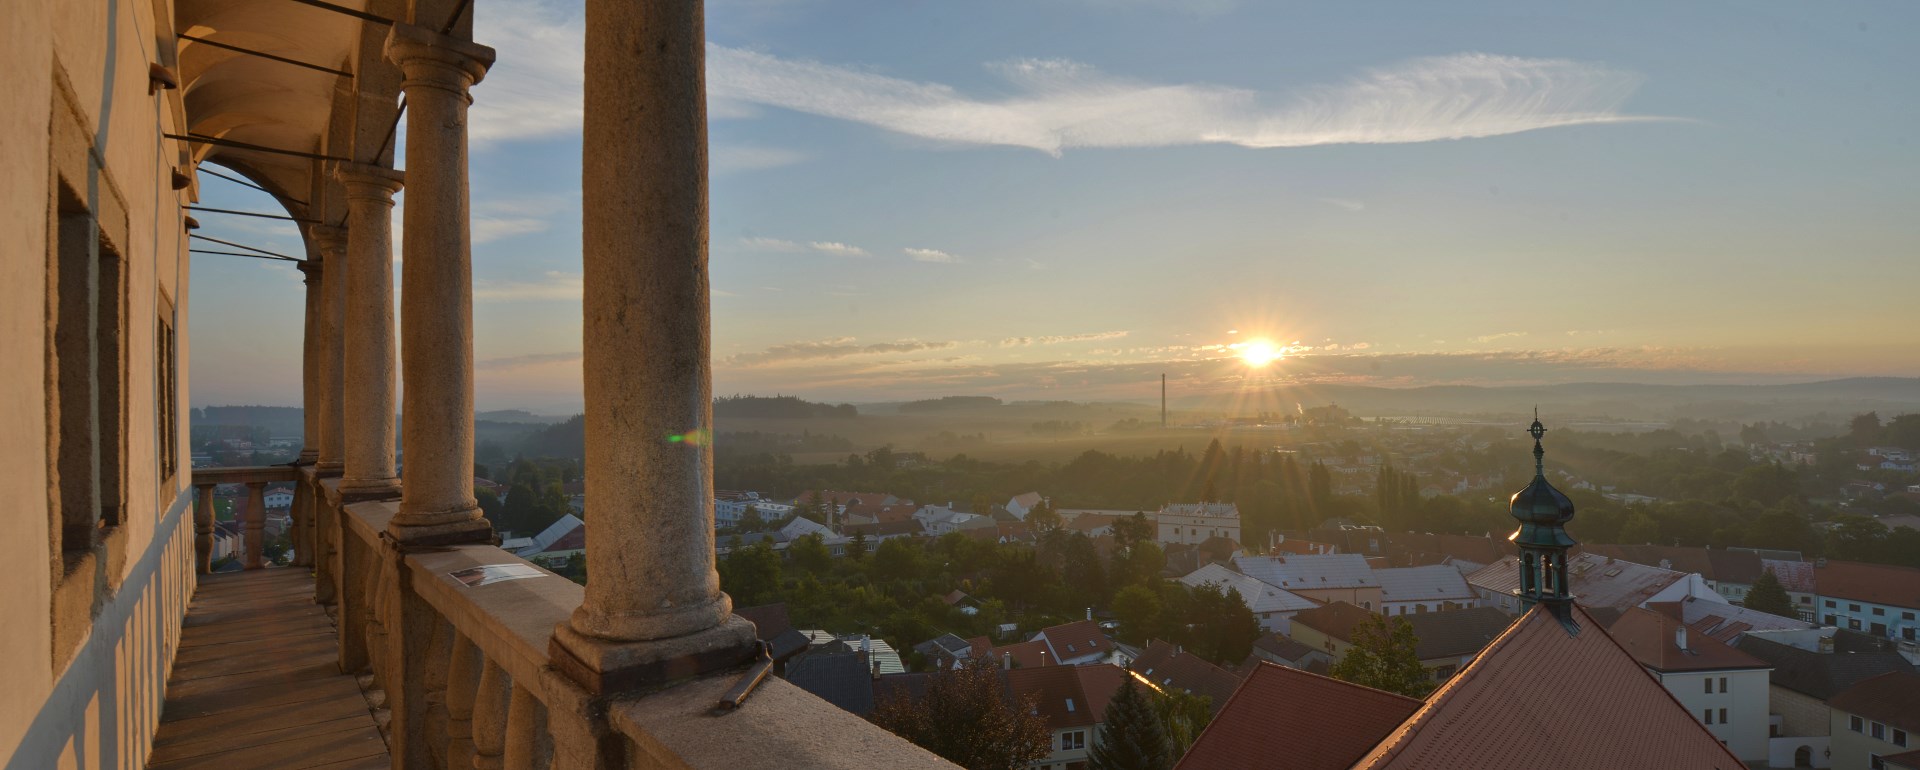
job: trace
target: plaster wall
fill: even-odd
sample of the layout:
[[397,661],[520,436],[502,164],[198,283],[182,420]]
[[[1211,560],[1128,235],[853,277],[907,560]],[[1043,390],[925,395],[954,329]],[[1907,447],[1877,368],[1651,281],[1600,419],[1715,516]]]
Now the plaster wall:
[[[1705,722],[1705,713],[1711,710],[1715,720],[1706,726],[1709,731],[1728,745],[1737,757],[1750,762],[1767,760],[1770,723],[1768,693],[1770,672],[1765,669],[1671,673],[1658,674],[1662,683],[1697,721]],[[1726,692],[1720,692],[1719,680],[1726,679]],[[1708,692],[1703,682],[1713,683],[1712,692]],[[1723,708],[1726,712],[1724,722],[1719,715]]]
[[[0,466],[8,469],[12,490],[0,518],[21,553],[0,567],[0,617],[8,618],[0,643],[0,763],[10,770],[62,767],[138,767],[144,764],[182,614],[193,587],[191,525],[180,526],[188,506],[186,276],[188,267],[181,207],[192,192],[171,190],[170,171],[186,164],[179,144],[160,135],[181,132],[179,91],[148,92],[150,63],[174,64],[157,41],[173,12],[169,0],[7,0],[0,65],[0,156],[0,227],[9,235],[0,267],[0,341]],[[70,179],[98,212],[115,209],[113,221],[100,221],[125,261],[125,375],[120,386],[125,435],[121,464],[125,517],[116,535],[124,558],[105,560],[100,588],[69,626],[80,639],[71,657],[55,653],[49,489],[47,360],[46,356],[49,189],[54,169],[78,168],[80,178]],[[160,479],[156,334],[163,307],[176,329],[176,418],[172,426],[180,455],[173,478]],[[53,160],[55,126],[76,126],[82,148],[75,164]]]

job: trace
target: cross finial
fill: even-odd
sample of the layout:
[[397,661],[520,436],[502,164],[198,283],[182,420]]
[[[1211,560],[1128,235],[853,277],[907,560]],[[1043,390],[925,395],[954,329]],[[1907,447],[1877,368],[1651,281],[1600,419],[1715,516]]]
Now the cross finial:
[[1543,463],[1544,451],[1541,440],[1547,429],[1541,423],[1538,416],[1538,409],[1536,405],[1534,419],[1527,432],[1535,439],[1535,446],[1533,451],[1536,461],[1536,475],[1544,477],[1544,467]]

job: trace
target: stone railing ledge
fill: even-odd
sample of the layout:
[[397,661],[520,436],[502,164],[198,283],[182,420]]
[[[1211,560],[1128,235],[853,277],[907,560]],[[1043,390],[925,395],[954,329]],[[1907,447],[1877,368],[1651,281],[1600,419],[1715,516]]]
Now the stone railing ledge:
[[538,690],[548,663],[548,640],[556,624],[563,623],[582,600],[584,587],[541,568],[541,577],[512,580],[470,588],[455,581],[448,573],[489,565],[513,565],[538,568],[523,559],[489,544],[426,548],[407,556],[414,591],[477,645],[517,683]]
[[791,684],[771,676],[760,684],[737,710],[716,712],[716,704],[744,673],[743,669],[698,678],[640,698],[612,702],[608,715],[614,727],[631,741],[636,755],[630,758],[629,767],[685,768],[689,770],[781,770],[801,767],[819,770],[849,770],[884,767],[897,770],[936,769],[950,770],[957,766]]

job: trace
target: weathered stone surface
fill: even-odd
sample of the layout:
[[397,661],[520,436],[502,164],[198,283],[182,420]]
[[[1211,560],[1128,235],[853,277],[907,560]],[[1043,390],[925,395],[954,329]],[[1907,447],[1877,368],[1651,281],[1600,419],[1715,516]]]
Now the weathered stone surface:
[[393,196],[402,188],[402,173],[373,164],[339,164],[333,172],[344,188],[348,206],[346,255],[349,267],[345,329],[344,422],[346,427],[344,469],[340,488],[343,495],[357,500],[399,495],[400,486],[395,467],[395,340],[391,245]]

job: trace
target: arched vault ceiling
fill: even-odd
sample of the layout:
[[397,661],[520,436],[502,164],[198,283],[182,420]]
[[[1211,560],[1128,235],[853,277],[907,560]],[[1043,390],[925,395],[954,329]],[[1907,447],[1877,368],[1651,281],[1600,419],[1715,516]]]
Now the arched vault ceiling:
[[[336,89],[352,87],[348,78],[181,39],[179,62],[188,125],[192,133],[280,149],[327,155],[325,140]],[[286,0],[176,0],[176,32],[334,69],[351,71],[362,19]],[[241,172],[285,201],[309,198],[316,165],[310,159],[215,145],[195,144],[195,160],[213,160]],[[369,0],[329,0],[338,5],[364,11]]]

